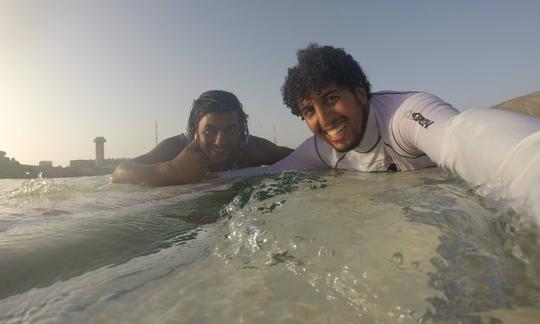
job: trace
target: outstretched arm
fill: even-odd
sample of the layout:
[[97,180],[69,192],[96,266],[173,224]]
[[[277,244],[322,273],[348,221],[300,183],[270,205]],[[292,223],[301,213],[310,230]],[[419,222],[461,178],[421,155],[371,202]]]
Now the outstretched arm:
[[417,150],[425,153],[440,166],[451,171],[473,185],[481,187],[504,198],[509,198],[531,209],[540,223],[540,120],[522,114],[495,109],[470,110],[460,113],[436,97],[425,94],[418,94],[414,99],[422,103],[413,107],[412,114],[402,116],[394,120],[395,136],[403,140],[403,146],[408,150]]
[[111,182],[118,183],[123,183],[144,184],[154,186],[160,186],[184,184],[201,181],[208,171],[208,161],[206,155],[201,151],[198,141],[194,139],[174,160],[150,164],[142,164],[130,161],[121,163],[116,169],[112,175]]
[[494,109],[485,109],[467,111],[455,117],[448,126],[443,140],[438,163],[445,168],[449,169],[458,174],[465,180],[475,185],[485,186],[489,189],[504,190],[508,198],[536,204],[536,211],[540,219],[540,120],[522,114]]
[[302,143],[298,148],[281,160],[269,166],[261,166],[221,172],[216,173],[215,175],[222,179],[228,179],[275,174],[285,171],[293,171],[291,170],[302,171],[313,170],[326,168],[326,167],[317,154],[314,147],[314,138],[312,135]]
[[251,167],[263,165],[270,165],[274,163],[283,159],[293,152],[294,150],[284,146],[279,146],[266,139],[254,136],[250,136],[250,139],[245,152],[243,160],[241,164],[242,167]]

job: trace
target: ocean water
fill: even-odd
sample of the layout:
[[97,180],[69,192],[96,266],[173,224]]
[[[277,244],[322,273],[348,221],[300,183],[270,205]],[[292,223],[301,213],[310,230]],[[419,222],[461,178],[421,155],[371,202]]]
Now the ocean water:
[[496,323],[538,323],[540,319],[540,253],[537,228],[528,216],[517,213],[506,204],[478,197],[476,189],[437,168],[415,172],[394,173],[324,172],[289,172],[273,177],[255,178],[228,183],[210,183],[162,188],[109,184],[107,176],[64,179],[0,180],[0,323],[36,322],[51,323],[97,322],[102,323]]

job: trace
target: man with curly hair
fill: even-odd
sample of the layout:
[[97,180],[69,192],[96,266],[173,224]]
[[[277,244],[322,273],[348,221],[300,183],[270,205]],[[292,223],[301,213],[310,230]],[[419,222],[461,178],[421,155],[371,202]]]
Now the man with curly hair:
[[298,64],[289,69],[282,90],[283,100],[294,115],[301,117],[314,135],[306,140],[288,157],[270,166],[223,172],[219,176],[227,178],[277,173],[288,170],[341,169],[364,171],[403,171],[432,167],[438,165],[458,174],[467,181],[476,185],[500,183],[509,186],[509,196],[539,201],[540,187],[540,122],[536,119],[512,112],[489,109],[460,112],[436,96],[427,93],[414,91],[391,91],[371,92],[371,85],[359,64],[341,48],[312,44],[297,52]]
[[187,132],[164,140],[157,145],[153,150],[130,161],[121,163],[114,172],[111,178],[111,182],[122,183],[142,183],[155,186],[181,184],[201,181],[208,171],[213,172],[273,163],[287,156],[293,151],[286,147],[280,147],[265,139],[250,135],[247,122],[247,114],[242,110],[242,105],[236,96],[230,92],[219,90],[211,90],[203,93],[194,101],[188,121]]
[[[226,173],[230,176],[237,176],[275,173],[287,170],[309,170],[330,168],[366,171],[401,171],[436,166],[431,158],[439,155],[440,147],[430,140],[435,134],[439,134],[449,119],[459,113],[456,109],[433,95],[415,91],[399,92],[395,91],[371,92],[371,85],[362,69],[353,57],[340,48],[312,44],[297,52],[298,64],[289,69],[282,89],[283,101],[293,114],[302,118],[314,136],[310,137],[287,158],[269,167],[242,170]],[[428,136],[419,136],[422,132],[431,134]]]

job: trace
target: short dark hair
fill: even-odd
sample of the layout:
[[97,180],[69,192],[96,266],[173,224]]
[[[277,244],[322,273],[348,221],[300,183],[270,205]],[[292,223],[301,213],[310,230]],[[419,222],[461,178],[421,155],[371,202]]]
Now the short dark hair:
[[248,115],[243,110],[242,104],[234,94],[230,92],[222,90],[211,90],[204,92],[193,102],[188,122],[187,129],[188,135],[191,141],[195,137],[200,119],[209,112],[225,112],[236,111],[238,115],[241,134],[241,143],[245,143],[249,135],[249,131],[247,121]]
[[308,98],[311,91],[318,91],[323,87],[329,85],[334,85],[347,88],[352,91],[359,86],[364,88],[369,98],[371,98],[371,86],[364,72],[360,66],[351,55],[346,53],[343,48],[337,48],[330,46],[321,46],[317,44],[310,44],[304,49],[299,49],[297,53],[298,65],[288,69],[288,74],[281,89],[284,104],[289,107],[294,115],[301,116],[300,110],[298,106],[299,102]]

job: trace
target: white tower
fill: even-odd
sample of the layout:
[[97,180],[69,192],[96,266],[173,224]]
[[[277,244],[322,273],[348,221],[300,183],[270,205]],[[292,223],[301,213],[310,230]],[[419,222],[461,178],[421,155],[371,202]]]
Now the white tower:
[[103,165],[104,161],[104,144],[106,141],[104,137],[96,137],[94,140],[95,145],[96,159],[96,167],[100,167]]

